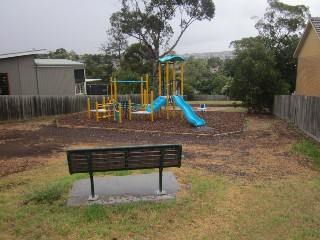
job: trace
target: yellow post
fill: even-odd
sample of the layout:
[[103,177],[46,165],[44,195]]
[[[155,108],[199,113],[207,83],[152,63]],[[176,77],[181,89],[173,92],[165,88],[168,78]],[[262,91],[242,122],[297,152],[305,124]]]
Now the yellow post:
[[151,91],[151,98],[150,96],[151,100],[150,98],[151,110],[151,122],[154,122],[154,107],[153,96],[154,98],[153,94],[154,96],[153,91]]
[[149,100],[148,101],[149,97],[149,77],[147,73],[146,76],[146,95],[147,93],[146,98],[146,106],[148,104]]
[[116,109],[114,104],[113,110],[113,114],[114,122],[116,121]]
[[[158,92],[159,96],[162,96],[162,72],[161,67],[161,63],[159,60],[158,69],[158,73],[159,87]],[[161,107],[159,110],[159,117],[161,117]]]
[[167,96],[166,103],[166,117],[168,121],[169,119],[169,63],[167,60],[166,65],[166,98]]
[[172,88],[172,94],[175,95],[175,88],[176,90],[175,85],[176,74],[175,67],[176,65],[174,61],[173,63],[172,74],[172,85],[173,83]]
[[113,88],[112,77],[110,77],[110,96],[112,100],[113,98]]
[[108,120],[110,120],[111,113],[110,108],[111,102],[108,98]]
[[162,94],[162,88],[161,90],[162,86],[162,80],[161,82],[162,78],[161,67],[161,63],[159,60],[158,69],[158,78],[159,82],[158,83],[159,86],[158,93],[160,97]]
[[144,89],[144,110],[146,110],[147,104],[147,91],[148,90]]
[[131,99],[129,99],[129,119],[131,122],[132,118],[132,106]]
[[92,118],[91,117],[91,109],[90,98],[87,98],[87,102],[88,114],[88,119]]
[[141,77],[141,104],[144,104],[143,97],[143,77]]
[[107,98],[103,97],[102,102],[104,113],[103,112],[103,117],[106,118],[106,113],[107,115],[106,110],[106,99]]
[[99,122],[99,118],[98,111],[99,110],[98,106],[98,102],[97,101],[95,105],[96,113],[96,121]]
[[[180,86],[180,94],[183,99],[184,90],[183,85],[184,87],[184,62],[181,62],[181,77],[180,81],[181,79]],[[182,119],[183,117],[183,112],[181,108],[181,112],[180,115]]]
[[[176,82],[175,81],[176,75],[175,77],[176,73],[175,68],[175,65],[176,67],[175,62],[173,62],[172,77],[172,95],[175,95],[175,89],[176,91],[175,84]],[[175,119],[175,106],[174,102],[172,102],[173,112],[173,116]]]
[[119,104],[119,122],[121,125],[122,121],[122,106],[120,102]]
[[116,78],[114,78],[114,98],[117,103],[117,91]]

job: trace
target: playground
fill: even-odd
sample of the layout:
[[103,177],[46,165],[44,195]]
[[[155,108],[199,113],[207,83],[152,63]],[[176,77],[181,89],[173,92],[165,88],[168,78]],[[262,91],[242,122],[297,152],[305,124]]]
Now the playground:
[[[319,239],[320,205],[320,174],[316,164],[302,154],[293,150],[293,146],[309,138],[291,125],[275,117],[267,115],[245,115],[242,108],[213,108],[207,105],[205,111],[198,105],[186,106],[187,102],[178,103],[184,111],[169,104],[169,95],[174,99],[177,95],[167,92],[158,95],[166,101],[161,102],[162,111],[154,111],[155,107],[147,99],[145,92],[141,98],[143,107],[140,114],[133,114],[131,121],[125,113],[122,120],[112,118],[108,119],[107,105],[102,106],[104,110],[97,121],[94,111],[78,113],[51,118],[38,119],[21,122],[0,124],[0,223],[0,239],[7,239],[194,239]],[[91,205],[72,207],[66,205],[72,185],[78,180],[88,179],[88,174],[69,175],[66,157],[66,149],[133,146],[152,144],[178,144],[183,145],[183,155],[181,161],[181,168],[167,168],[175,177],[181,188],[173,200],[113,205]],[[94,174],[97,179],[128,175],[133,177],[155,173],[157,170],[143,169]],[[116,110],[123,113],[121,108]]]
[[[113,121],[122,124],[126,117],[130,122],[133,118],[133,115],[144,115],[144,119],[149,117],[152,123],[157,118],[163,118],[167,119],[179,117],[182,119],[184,118],[195,127],[205,127],[206,123],[205,120],[198,116],[189,104],[184,100],[184,66],[185,58],[178,56],[166,56],[158,60],[157,91],[157,97],[149,84],[149,77],[147,73],[145,79],[142,76],[140,80],[131,80],[129,79],[119,80],[114,77],[110,77],[110,95],[102,98],[102,102],[95,102],[94,106],[89,97],[87,100],[87,108],[88,118],[89,122],[93,114],[96,121],[103,120]],[[129,83],[140,83],[140,103],[133,103],[130,97],[128,101],[122,102],[118,102],[117,84]],[[201,105],[198,109],[202,112],[206,110],[205,105]]]
[[[21,238],[36,239],[42,236],[54,239],[86,239],[90,236],[94,239],[153,239],[157,238],[176,239],[271,239],[319,239],[318,223],[320,219],[319,202],[319,172],[311,161],[299,154],[292,151],[292,145],[307,138],[289,124],[270,116],[246,116],[245,132],[217,137],[212,135],[182,134],[166,134],[147,132],[101,131],[100,129],[78,128],[58,128],[51,118],[14,123],[0,124],[0,148],[1,152],[0,169],[1,180],[0,187],[1,228],[0,235],[1,239],[17,239]],[[65,162],[66,156],[65,150],[72,148],[98,147],[151,144],[168,144],[177,142],[183,145],[183,156],[181,169],[171,169],[180,184],[181,190],[174,201],[113,206],[92,206],[73,208],[65,206],[70,189],[77,176],[70,176]],[[141,171],[133,172],[127,171],[118,174],[134,174],[148,173]],[[86,174],[80,178],[87,178]]]

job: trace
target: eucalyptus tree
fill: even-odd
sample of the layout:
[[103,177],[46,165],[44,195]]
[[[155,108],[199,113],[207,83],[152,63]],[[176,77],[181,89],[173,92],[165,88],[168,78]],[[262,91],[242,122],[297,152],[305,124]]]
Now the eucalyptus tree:
[[290,5],[283,3],[278,0],[268,0],[269,5],[263,17],[259,19],[254,17],[257,21],[254,27],[259,31],[259,36],[264,38],[269,49],[275,52],[275,56],[276,66],[280,72],[282,79],[289,83],[291,92],[293,92],[295,88],[296,71],[297,59],[293,59],[294,52],[300,40],[308,19],[310,17],[309,8],[304,5]]
[[[214,16],[215,10],[215,6],[212,0],[128,0],[122,0],[121,3],[122,6],[120,11],[113,13],[110,19],[112,28],[108,31],[116,31],[120,29],[123,36],[133,38],[139,43],[147,48],[147,51],[143,51],[147,58],[153,61],[153,74],[154,80],[157,76],[156,61],[160,58],[171,52],[177,45],[185,32],[195,21],[211,20]],[[174,20],[178,20],[178,32],[174,32]]]

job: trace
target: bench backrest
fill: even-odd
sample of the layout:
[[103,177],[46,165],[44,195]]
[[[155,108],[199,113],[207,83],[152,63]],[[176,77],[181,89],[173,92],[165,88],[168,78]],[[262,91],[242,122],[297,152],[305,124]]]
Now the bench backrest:
[[180,167],[181,165],[182,146],[177,144],[173,144],[171,145],[155,145],[133,146],[122,147],[102,148],[67,150],[67,157],[70,174],[77,173],[88,173],[110,171],[155,168],[176,167]]

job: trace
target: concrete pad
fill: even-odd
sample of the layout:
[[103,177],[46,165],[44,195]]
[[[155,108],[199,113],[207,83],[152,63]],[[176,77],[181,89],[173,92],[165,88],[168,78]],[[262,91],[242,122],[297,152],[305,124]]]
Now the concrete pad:
[[95,194],[99,196],[96,201],[88,201],[89,195],[91,195],[90,178],[85,179],[81,179],[75,182],[71,191],[67,202],[67,206],[95,204],[108,204],[129,203],[141,201],[149,201],[173,199],[180,188],[172,172],[163,172],[163,190],[167,193],[163,195],[155,193],[159,188],[159,173],[151,174],[121,176],[94,177]]

